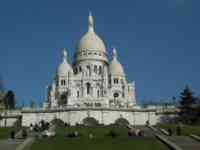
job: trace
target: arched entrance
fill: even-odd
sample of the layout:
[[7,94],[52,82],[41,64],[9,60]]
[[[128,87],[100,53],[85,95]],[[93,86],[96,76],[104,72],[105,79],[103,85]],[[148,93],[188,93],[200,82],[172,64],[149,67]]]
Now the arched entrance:
[[61,94],[59,102],[59,105],[62,106],[67,105],[68,101],[68,92],[63,92],[65,93]]

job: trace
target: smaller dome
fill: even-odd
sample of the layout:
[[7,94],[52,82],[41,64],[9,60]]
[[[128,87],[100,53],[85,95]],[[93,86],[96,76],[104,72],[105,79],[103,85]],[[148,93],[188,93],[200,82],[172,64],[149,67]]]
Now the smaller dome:
[[57,73],[59,75],[68,75],[69,71],[71,74],[73,71],[72,67],[71,66],[67,61],[67,53],[65,49],[63,51],[63,62],[58,66]]
[[67,63],[64,62],[60,64],[58,68],[57,73],[59,75],[67,75],[69,71],[70,73],[72,71],[72,67]]
[[117,56],[116,49],[113,49],[113,57],[111,62],[109,66],[109,71],[111,75],[120,76],[124,76],[125,74],[124,75],[124,70],[122,66],[118,60],[117,61]]

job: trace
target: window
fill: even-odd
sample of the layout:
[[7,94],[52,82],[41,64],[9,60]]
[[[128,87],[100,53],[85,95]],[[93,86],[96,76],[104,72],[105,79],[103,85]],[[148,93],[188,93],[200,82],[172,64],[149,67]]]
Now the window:
[[66,84],[65,80],[61,80],[61,84],[62,86]]
[[102,72],[102,66],[99,66],[99,74],[103,73]]
[[78,69],[76,67],[74,70],[75,75],[78,71]]
[[109,79],[109,84],[111,84],[111,79]]
[[101,107],[101,103],[95,103],[96,108],[97,107]]
[[86,83],[87,95],[91,94],[90,93],[90,89],[91,87],[90,83]]
[[83,71],[82,70],[81,66],[79,66],[79,72]]
[[77,99],[80,95],[79,91],[78,90],[77,93]]
[[87,69],[89,73],[90,75],[91,73],[91,69],[89,65],[87,65]]
[[118,84],[118,79],[116,78],[114,78],[114,84]]
[[90,67],[91,66],[87,65],[87,68],[90,72]]
[[100,91],[98,89],[97,91],[97,97],[101,96],[100,95]]
[[97,66],[95,64],[94,68],[94,72],[97,73]]

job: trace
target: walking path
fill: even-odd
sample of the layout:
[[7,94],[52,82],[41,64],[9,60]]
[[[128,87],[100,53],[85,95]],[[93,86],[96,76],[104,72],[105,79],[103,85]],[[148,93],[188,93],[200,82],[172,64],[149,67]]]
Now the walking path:
[[199,141],[195,140],[189,136],[177,136],[171,135],[173,136],[167,136],[163,134],[163,133],[156,129],[154,132],[154,134],[157,134],[162,136],[163,137],[167,139],[179,147],[183,150],[200,150],[200,143]]
[[168,139],[180,147],[184,150],[200,150],[200,142],[197,141],[188,136],[166,136]]
[[0,140],[0,150],[16,150],[16,149],[19,145],[23,143],[23,140],[16,140],[6,139],[4,140]]

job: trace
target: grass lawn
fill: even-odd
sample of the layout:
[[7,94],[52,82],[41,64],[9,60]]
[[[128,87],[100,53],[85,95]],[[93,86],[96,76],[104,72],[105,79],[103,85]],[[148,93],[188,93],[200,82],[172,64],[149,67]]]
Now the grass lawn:
[[[182,125],[181,128],[181,135],[188,135],[193,134],[200,135],[200,126],[196,126],[195,124],[195,126],[187,125]],[[167,130],[170,128],[171,130],[172,128],[173,134],[174,135],[176,135],[176,131],[177,125],[175,124],[159,124],[158,127],[163,128]]]
[[13,128],[9,127],[11,128],[7,127],[5,128],[0,128],[0,139],[5,139],[10,137],[10,133],[12,129],[13,131]]
[[[128,137],[127,133],[127,129],[114,127],[71,127],[69,128],[58,128],[57,131],[57,136],[53,138],[36,139],[36,140],[30,149],[31,150],[64,150],[68,149],[73,150],[134,150],[132,149],[139,150],[167,150],[168,148],[164,145],[152,137],[142,137],[132,138]],[[65,134],[73,131],[78,131],[81,135],[81,137],[73,139],[71,139],[64,137]],[[112,129],[121,135],[118,135],[120,136],[114,138],[106,136],[106,134]],[[95,134],[95,138],[91,140],[91,139],[88,138],[89,133]]]

